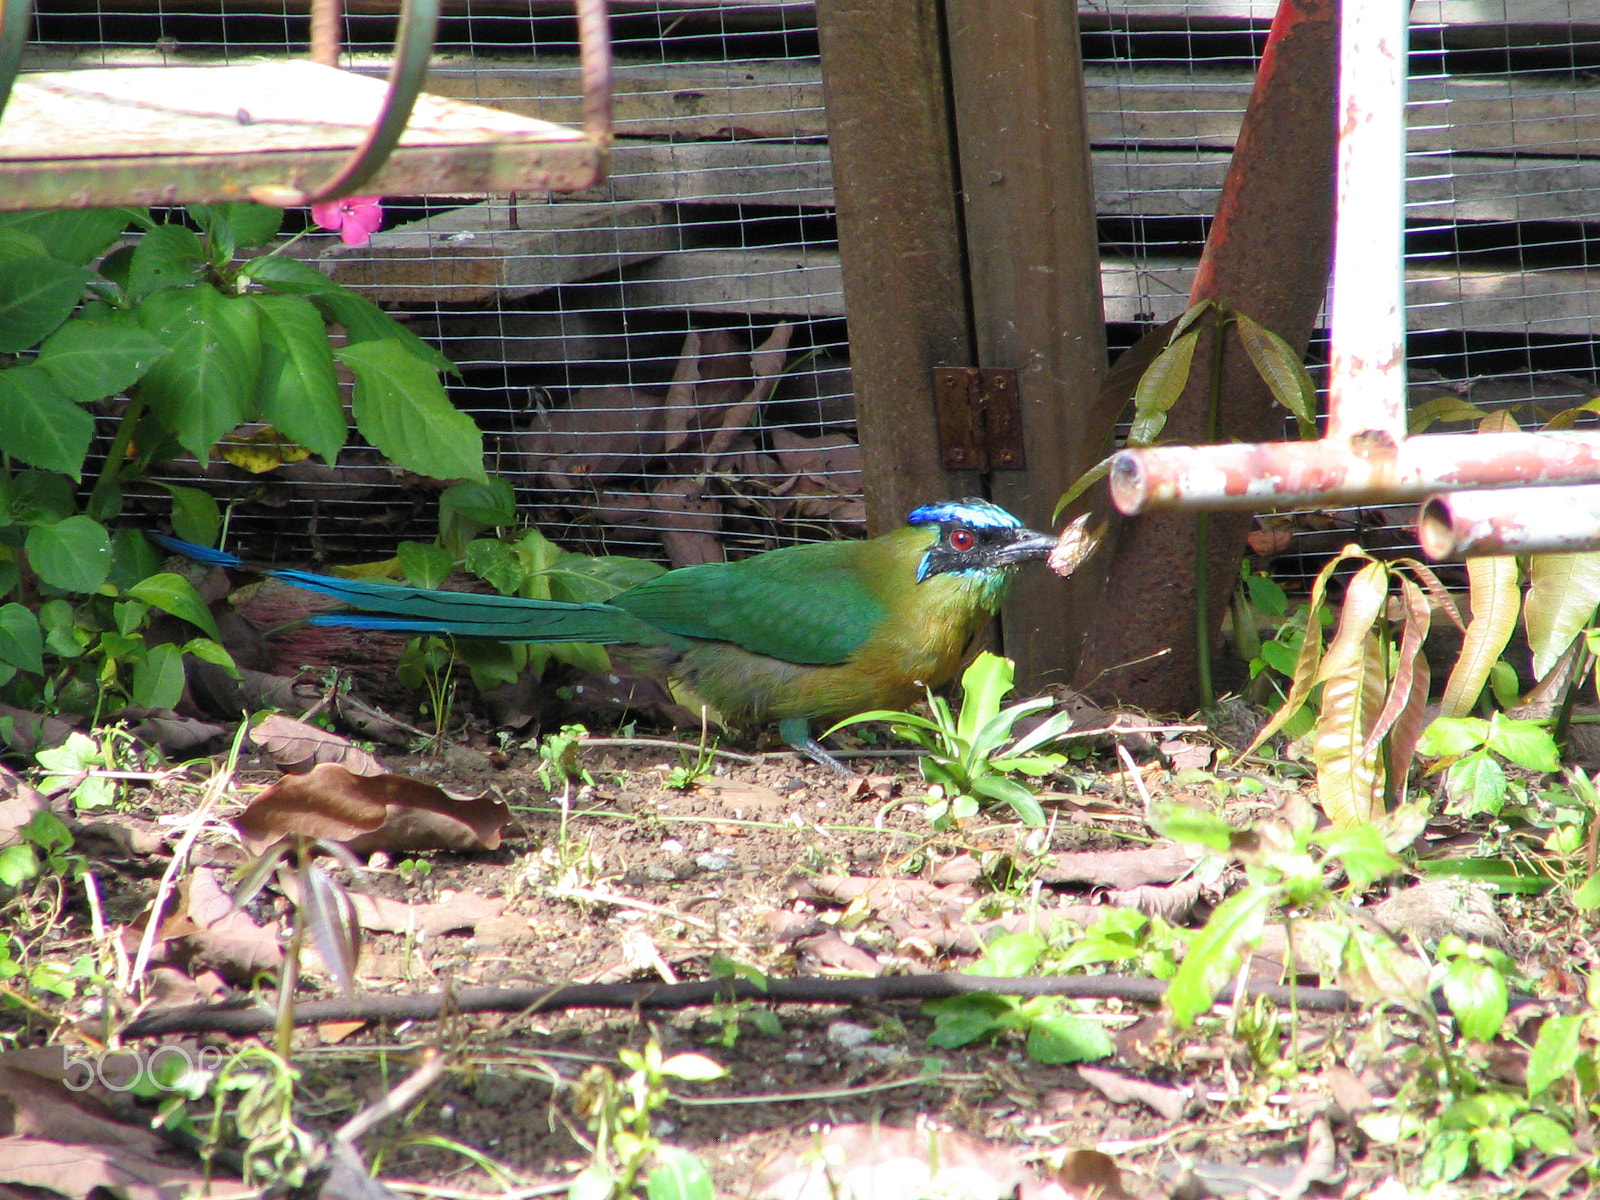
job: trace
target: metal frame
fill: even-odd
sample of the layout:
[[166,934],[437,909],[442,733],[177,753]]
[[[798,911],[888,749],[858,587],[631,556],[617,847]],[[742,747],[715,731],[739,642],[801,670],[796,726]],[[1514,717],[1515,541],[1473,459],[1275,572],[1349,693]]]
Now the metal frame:
[[[1539,492],[1520,497],[1471,491],[1520,485],[1571,485],[1600,483],[1600,434],[1566,431],[1406,436],[1404,329],[1405,112],[1409,6],[1392,0],[1344,0],[1340,39],[1338,198],[1332,312],[1332,349],[1326,434],[1319,440],[1303,442],[1130,448],[1112,459],[1110,485],[1113,501],[1124,514],[1163,509],[1255,511],[1431,500],[1423,527],[1434,531],[1423,547],[1431,554],[1514,553],[1538,549],[1528,506],[1539,504]],[[1587,531],[1566,523],[1556,543],[1563,549],[1600,548],[1599,514]],[[1498,505],[1507,515],[1491,532],[1488,516]],[[1584,499],[1578,507],[1600,513],[1600,501]]]

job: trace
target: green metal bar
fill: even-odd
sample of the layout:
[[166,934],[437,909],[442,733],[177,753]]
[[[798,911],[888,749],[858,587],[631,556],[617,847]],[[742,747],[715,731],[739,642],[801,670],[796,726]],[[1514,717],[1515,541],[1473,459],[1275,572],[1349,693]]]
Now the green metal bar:
[[30,0],[0,0],[0,115],[2,115],[20,67],[21,57],[27,36],[29,21]]
[[441,0],[404,0],[396,43],[397,55],[389,76],[389,91],[379,116],[362,144],[330,179],[291,202],[302,204],[311,204],[351,194],[378,171],[398,143],[425,80],[433,49]]

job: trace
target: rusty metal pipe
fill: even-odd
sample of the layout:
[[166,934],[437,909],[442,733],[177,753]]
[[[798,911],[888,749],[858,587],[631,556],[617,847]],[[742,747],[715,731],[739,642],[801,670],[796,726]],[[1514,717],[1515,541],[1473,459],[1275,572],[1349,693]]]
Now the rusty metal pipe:
[[1327,439],[1340,442],[1376,436],[1394,444],[1405,438],[1404,220],[1407,56],[1409,5],[1389,0],[1344,0],[1340,29],[1338,184],[1331,324],[1331,352]]
[[1129,515],[1151,508],[1262,511],[1285,508],[1420,501],[1433,492],[1529,485],[1540,486],[1600,482],[1600,434],[1568,431],[1428,435],[1391,444],[1383,437],[1357,438],[1348,446],[1329,441],[1156,447],[1120,451],[1112,458],[1110,492],[1119,510]]
[[1600,549],[1600,486],[1583,486],[1531,488],[1523,490],[1465,491],[1430,497],[1420,507],[1418,519],[1419,542],[1428,557],[1437,560],[1480,555],[1530,554],[1590,551]]

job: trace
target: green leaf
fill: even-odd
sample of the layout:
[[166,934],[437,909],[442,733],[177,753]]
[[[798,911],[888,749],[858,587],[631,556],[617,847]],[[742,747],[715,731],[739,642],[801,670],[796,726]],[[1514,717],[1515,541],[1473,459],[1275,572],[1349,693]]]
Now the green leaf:
[[988,722],[999,712],[1001,699],[1013,689],[1014,667],[1010,660],[985,651],[979,654],[962,675],[962,703],[957,723],[957,736],[970,745],[980,726]]
[[1560,770],[1559,748],[1548,729],[1534,721],[1512,719],[1497,715],[1491,723],[1491,730],[1487,744],[1489,750],[1526,769],[1546,773]]
[[128,209],[100,208],[96,209],[50,209],[0,214],[0,228],[8,232],[26,233],[36,238],[50,256],[66,263],[81,266],[98,256],[119,237],[129,224],[132,214]]
[[29,609],[18,603],[12,602],[0,607],[0,661],[23,670],[38,674],[43,672],[43,659],[44,639],[38,619]]
[[1151,811],[1151,823],[1156,832],[1167,839],[1181,843],[1198,845],[1224,854],[1232,847],[1235,830],[1218,816],[1192,808],[1168,803],[1159,803]]
[[1447,776],[1449,791],[1455,809],[1467,816],[1483,813],[1494,815],[1500,812],[1507,794],[1507,782],[1503,767],[1485,751],[1478,751],[1464,757],[1450,767]]
[[1572,902],[1575,908],[1585,912],[1591,911],[1600,906],[1600,873],[1588,877],[1584,882],[1572,895]]
[[1577,1015],[1547,1017],[1541,1025],[1536,1042],[1529,1055],[1526,1067],[1526,1086],[1529,1099],[1533,1099],[1553,1083],[1568,1076],[1576,1065],[1584,1017]]
[[1134,417],[1127,440],[1129,446],[1149,446],[1163,429],[1170,409],[1181,396],[1188,381],[1200,331],[1196,328],[1190,329],[1174,339],[1148,367],[1139,381],[1134,394]]
[[1433,757],[1457,757],[1474,751],[1485,745],[1490,733],[1489,723],[1481,718],[1463,717],[1459,718],[1436,718],[1424,731],[1418,743],[1418,752]]
[[337,355],[355,374],[354,409],[357,428],[368,441],[400,467],[432,478],[488,480],[483,463],[482,435],[471,419],[451,405],[435,371],[392,341],[369,341],[345,346]]
[[1476,704],[1493,665],[1499,658],[1514,631],[1521,606],[1521,595],[1517,581],[1517,564],[1515,558],[1507,556],[1472,557],[1466,562],[1472,615],[1456,663],[1448,678],[1440,705],[1441,716],[1458,717],[1467,715]]
[[34,526],[25,539],[25,549],[31,566],[43,582],[65,591],[92,593],[104,583],[111,566],[110,539],[104,527],[87,516],[73,516],[54,524]]
[[39,873],[39,862],[32,846],[24,843],[19,843],[0,850],[0,883],[14,888]]
[[468,544],[464,556],[464,566],[468,571],[490,583],[503,595],[517,595],[524,581],[525,571],[523,563],[512,548],[503,542],[493,539],[477,539]]
[[1006,1028],[1000,1017],[1013,1011],[1014,1005],[1006,999],[987,994],[973,994],[924,1003],[923,1011],[934,1016],[935,1024],[926,1039],[930,1046],[947,1049],[958,1048]]
[[91,275],[85,269],[51,258],[28,256],[0,260],[0,353],[16,353],[36,344],[60,326],[75,308]]
[[998,934],[987,946],[982,957],[964,970],[966,974],[1012,978],[1027,976],[1047,948],[1047,942],[1040,935],[1028,932]]
[[1250,360],[1278,403],[1291,412],[1296,418],[1302,438],[1316,438],[1316,388],[1300,357],[1280,336],[1241,312],[1235,311],[1233,317],[1236,330]]
[[211,205],[188,205],[188,212],[209,236],[225,227],[228,232],[227,240],[240,249],[265,245],[273,241],[281,228],[284,216],[283,209],[249,202],[236,202]]
[[135,663],[132,680],[131,696],[136,704],[149,708],[168,709],[175,707],[182,695],[184,683],[182,652],[172,644],[161,644],[148,647],[144,656]]
[[1574,1141],[1570,1132],[1551,1116],[1536,1112],[1525,1114],[1513,1122],[1511,1131],[1517,1142],[1527,1144],[1543,1155],[1553,1158],[1575,1153]]
[[1445,973],[1442,988],[1461,1033],[1471,1041],[1488,1042],[1496,1037],[1507,1012],[1508,1000],[1505,979],[1499,971],[1486,963],[1463,956],[1452,961]]
[[1320,832],[1315,839],[1323,848],[1326,854],[1344,865],[1352,890],[1362,892],[1374,882],[1401,871],[1404,867],[1385,847],[1381,832],[1372,824],[1361,824],[1338,829],[1330,829]]
[[509,482],[502,476],[490,476],[481,481],[466,480],[453,485],[440,495],[439,504],[441,525],[448,520],[474,524],[480,528],[508,526],[516,523],[516,504],[514,492]]
[[49,376],[60,393],[73,402],[90,402],[119,393],[139,380],[152,365],[168,353],[170,348],[134,324],[70,320],[43,342],[35,365]]
[[1275,896],[1270,888],[1248,886],[1218,904],[1205,926],[1191,938],[1187,953],[1168,987],[1166,1002],[1176,1023],[1183,1028],[1189,1027],[1197,1016],[1210,1009],[1219,990],[1228,983],[1240,965],[1243,948],[1258,939]]
[[93,417],[65,396],[48,374],[33,364],[0,368],[0,451],[32,466],[78,479],[93,435]]
[[128,596],[186,621],[198,627],[214,640],[220,641],[220,634],[210,611],[193,586],[186,578],[175,573],[166,572],[150,576],[128,588]]
[[407,582],[414,587],[432,589],[439,587],[448,577],[454,567],[454,560],[451,555],[436,545],[407,540],[400,542],[397,548],[397,557]]
[[1026,1042],[1026,1053],[1036,1062],[1051,1064],[1064,1064],[1108,1058],[1114,1053],[1114,1046],[1103,1025],[1099,1022],[1068,1014],[1058,1013],[1039,1016],[1029,1026]]
[[456,365],[439,351],[397,322],[388,314],[369,301],[334,285],[334,290],[313,295],[312,300],[329,320],[344,326],[351,345],[373,341],[388,341],[397,344],[411,356],[438,372],[457,373]]
[[648,1200],[713,1200],[715,1191],[711,1175],[704,1162],[691,1152],[669,1144],[657,1143],[653,1151],[656,1165],[646,1177],[645,1189]]
[[335,365],[327,331],[320,313],[307,299],[290,295],[257,295],[249,298],[259,312],[262,358],[257,397],[262,417],[287,437],[329,462],[333,462],[348,438],[348,426],[339,393]]
[[145,233],[137,245],[131,263],[127,291],[131,298],[141,299],[163,289],[185,287],[198,281],[207,269],[206,254],[198,236],[185,226],[167,223]]
[[261,362],[261,340],[258,311],[248,297],[225,297],[207,283],[195,287],[160,291],[139,306],[139,322],[172,350],[145,375],[140,391],[161,423],[202,463],[208,459],[212,446],[225,434],[244,422],[253,411]]
[[221,526],[221,512],[214,498],[205,490],[179,485],[163,485],[173,498],[171,518],[175,533],[181,538],[208,547],[214,545]]
[[1042,828],[1045,823],[1045,814],[1032,789],[1018,781],[992,774],[978,777],[972,781],[971,791],[977,795],[1006,803],[1027,828]]

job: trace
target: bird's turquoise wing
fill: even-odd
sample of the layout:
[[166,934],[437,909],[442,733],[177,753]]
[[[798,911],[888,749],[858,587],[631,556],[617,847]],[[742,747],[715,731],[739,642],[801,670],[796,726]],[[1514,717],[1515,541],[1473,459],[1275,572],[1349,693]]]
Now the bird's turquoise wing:
[[[899,568],[911,587],[911,576],[902,564],[877,563],[884,550],[881,539],[875,542],[831,542],[782,549],[733,563],[699,565],[677,569],[613,598],[612,604],[651,624],[680,636],[731,642],[753,652],[797,663],[828,664],[844,663],[889,615],[873,584],[875,571]],[[871,547],[879,547],[878,556],[868,554]]]

